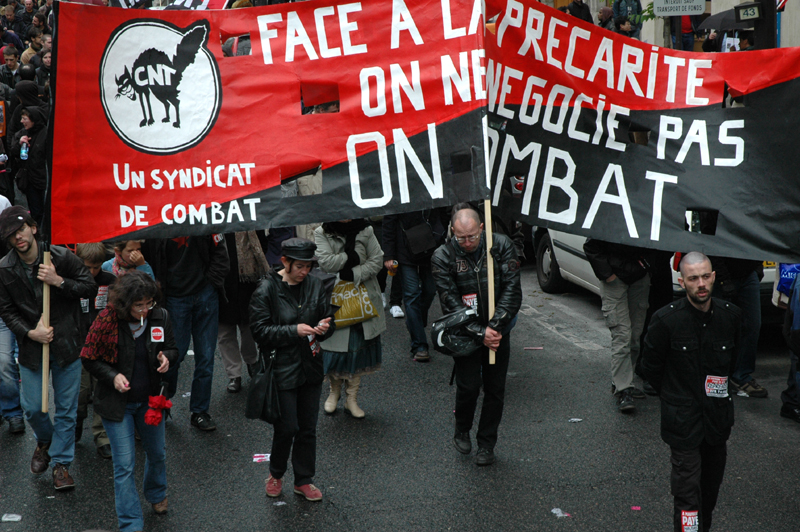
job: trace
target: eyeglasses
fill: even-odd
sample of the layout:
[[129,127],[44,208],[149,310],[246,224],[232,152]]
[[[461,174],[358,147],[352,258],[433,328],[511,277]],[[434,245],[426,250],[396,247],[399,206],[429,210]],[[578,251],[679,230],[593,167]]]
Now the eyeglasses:
[[140,312],[142,312],[146,310],[151,310],[155,307],[156,303],[153,299],[148,302],[143,304],[134,304],[132,307],[133,310]]
[[463,237],[454,237],[456,241],[460,244],[462,244],[466,242],[470,242],[471,243],[476,241],[480,239],[481,234],[480,233],[475,235],[470,235]]

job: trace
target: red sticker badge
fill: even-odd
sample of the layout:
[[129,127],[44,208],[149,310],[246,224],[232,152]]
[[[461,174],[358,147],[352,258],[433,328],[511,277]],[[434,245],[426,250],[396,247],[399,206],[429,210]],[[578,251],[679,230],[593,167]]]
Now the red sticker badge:
[[707,375],[705,383],[705,389],[707,397],[724,398],[728,398],[728,377],[715,376]]
[[151,327],[151,342],[164,342],[164,328],[159,326],[157,327]]
[[462,295],[462,300],[465,305],[473,309],[477,309],[477,294],[473,293],[473,294]]
[[698,517],[698,511],[681,511],[681,532],[699,532]]

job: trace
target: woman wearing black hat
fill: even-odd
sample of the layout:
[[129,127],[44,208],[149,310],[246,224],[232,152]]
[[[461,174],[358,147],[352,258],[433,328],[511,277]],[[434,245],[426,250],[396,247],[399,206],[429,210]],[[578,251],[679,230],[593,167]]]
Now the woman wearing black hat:
[[316,446],[316,430],[323,377],[323,359],[319,343],[332,335],[335,329],[330,297],[319,278],[308,275],[314,265],[316,246],[312,241],[293,237],[282,243],[281,269],[270,271],[253,294],[250,304],[250,328],[262,356],[269,356],[271,350],[275,351],[273,371],[278,390],[281,418],[275,425],[270,460],[270,475],[266,482],[266,494],[271,497],[280,496],[282,489],[282,478],[288,467],[288,459],[291,452],[294,477],[294,492],[310,501],[320,501],[323,495],[312,483],[315,472]]

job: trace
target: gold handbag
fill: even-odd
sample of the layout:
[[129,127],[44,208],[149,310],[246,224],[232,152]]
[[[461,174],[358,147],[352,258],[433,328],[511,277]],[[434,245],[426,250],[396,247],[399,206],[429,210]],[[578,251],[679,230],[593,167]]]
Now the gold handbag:
[[334,319],[337,327],[348,327],[373,318],[378,316],[378,311],[373,305],[369,298],[367,289],[362,283],[357,286],[352,282],[339,280],[334,287],[332,295],[332,304],[341,307],[335,314]]

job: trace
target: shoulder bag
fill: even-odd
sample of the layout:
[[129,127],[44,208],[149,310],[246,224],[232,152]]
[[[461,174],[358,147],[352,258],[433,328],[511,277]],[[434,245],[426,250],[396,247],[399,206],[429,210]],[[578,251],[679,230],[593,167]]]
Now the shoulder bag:
[[272,349],[269,354],[269,358],[265,362],[263,352],[259,357],[259,367],[251,380],[248,392],[245,415],[249,419],[259,419],[268,423],[273,424],[280,420],[281,415],[278,394],[278,389],[274,377],[273,369],[276,350]]

